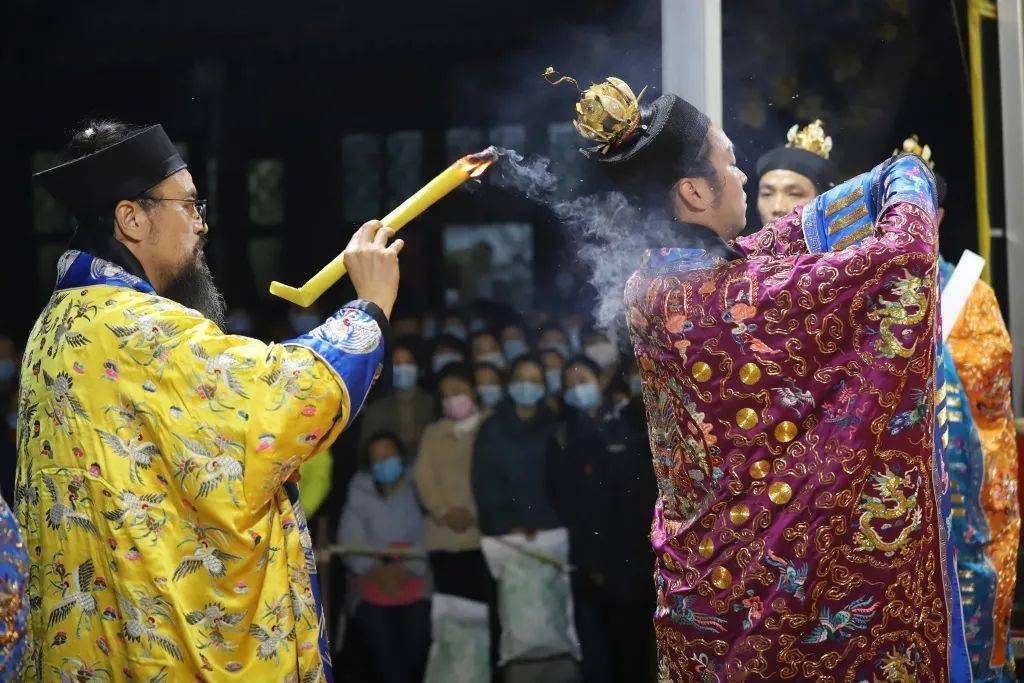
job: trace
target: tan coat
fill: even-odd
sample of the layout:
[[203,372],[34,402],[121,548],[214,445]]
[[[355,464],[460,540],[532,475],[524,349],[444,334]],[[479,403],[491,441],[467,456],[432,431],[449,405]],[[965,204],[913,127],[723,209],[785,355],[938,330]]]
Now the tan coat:
[[413,475],[422,502],[427,511],[426,548],[431,551],[448,551],[452,552],[479,549],[481,533],[475,524],[462,532],[457,532],[448,527],[441,521],[446,511],[452,507],[465,507],[476,517],[477,511],[470,483],[470,472],[474,443],[478,429],[487,415],[482,415],[476,425],[464,432],[457,433],[453,420],[443,418],[429,425],[424,432],[417,460],[414,466]]

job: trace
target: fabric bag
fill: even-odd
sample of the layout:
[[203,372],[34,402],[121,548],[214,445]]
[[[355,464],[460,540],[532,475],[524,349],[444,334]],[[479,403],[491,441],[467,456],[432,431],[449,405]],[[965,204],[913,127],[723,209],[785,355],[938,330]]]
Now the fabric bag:
[[488,606],[484,603],[446,594],[433,594],[431,607],[432,637],[424,683],[487,683],[491,680],[490,643],[490,628],[488,616]]
[[567,529],[560,528],[538,532],[532,541],[519,533],[482,539],[481,548],[489,568],[497,583],[498,614],[501,626],[499,649],[499,665],[567,655],[579,661],[581,655],[574,620],[568,561],[569,546]]

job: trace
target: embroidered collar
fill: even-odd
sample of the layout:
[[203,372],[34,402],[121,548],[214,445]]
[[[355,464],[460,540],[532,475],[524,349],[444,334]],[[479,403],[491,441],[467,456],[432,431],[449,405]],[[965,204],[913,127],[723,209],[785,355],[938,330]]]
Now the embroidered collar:
[[143,293],[154,294],[155,290],[147,281],[130,273],[120,266],[106,260],[81,251],[72,249],[65,252],[58,261],[56,290],[72,289],[95,285],[105,285],[130,288]]
[[648,250],[645,254],[641,268],[656,273],[681,272],[715,267],[729,261],[741,259],[742,256],[725,243],[715,232],[703,226],[687,223],[676,223],[683,239],[693,245],[686,247],[667,247]]

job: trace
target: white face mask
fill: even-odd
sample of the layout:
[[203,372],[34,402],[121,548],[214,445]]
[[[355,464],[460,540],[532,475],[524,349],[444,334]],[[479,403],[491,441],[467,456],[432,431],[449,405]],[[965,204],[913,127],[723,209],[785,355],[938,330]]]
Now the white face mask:
[[584,350],[586,356],[603,369],[611,367],[618,359],[618,351],[614,344],[610,342],[596,342],[587,346]]
[[490,352],[479,354],[476,359],[477,363],[487,363],[493,365],[499,369],[504,369],[506,366],[506,361],[504,356],[499,352]]

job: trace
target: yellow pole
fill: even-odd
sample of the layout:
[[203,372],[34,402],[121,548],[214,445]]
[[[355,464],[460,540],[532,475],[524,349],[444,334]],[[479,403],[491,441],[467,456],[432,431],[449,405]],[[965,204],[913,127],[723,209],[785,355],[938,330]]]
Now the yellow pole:
[[987,162],[987,143],[985,119],[984,87],[982,66],[981,22],[982,18],[996,18],[996,5],[988,0],[968,0],[967,9],[972,121],[973,130],[978,246],[980,255],[986,260],[981,278],[990,283],[991,231],[988,191]]
[[[482,173],[497,156],[497,151],[491,148],[483,152],[465,157],[457,161],[381,219],[382,224],[397,231],[468,179]],[[270,286],[270,293],[302,307],[307,307],[317,300],[327,289],[347,274],[343,251],[298,289],[273,280]]]

